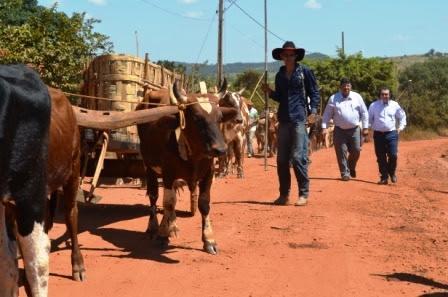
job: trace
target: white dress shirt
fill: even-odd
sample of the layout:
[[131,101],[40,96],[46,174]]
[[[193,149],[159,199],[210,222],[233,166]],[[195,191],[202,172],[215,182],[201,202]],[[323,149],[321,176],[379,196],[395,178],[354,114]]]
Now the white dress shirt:
[[354,91],[350,91],[349,95],[344,98],[341,92],[339,92],[331,96],[328,102],[323,115],[322,124],[322,128],[326,129],[330,120],[333,119],[334,125],[340,128],[345,129],[350,129],[360,125],[360,121],[362,124],[362,128],[368,128],[368,113],[367,108],[360,94]]
[[404,111],[396,101],[389,99],[385,104],[381,98],[371,103],[369,107],[369,127],[375,131],[386,132],[396,130],[398,129],[400,131],[404,129],[406,125],[406,115]]

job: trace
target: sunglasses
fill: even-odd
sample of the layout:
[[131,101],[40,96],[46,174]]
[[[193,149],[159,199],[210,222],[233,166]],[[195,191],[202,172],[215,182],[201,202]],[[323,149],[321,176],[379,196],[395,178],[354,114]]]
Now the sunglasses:
[[280,56],[287,58],[292,57],[296,57],[296,54],[283,54]]

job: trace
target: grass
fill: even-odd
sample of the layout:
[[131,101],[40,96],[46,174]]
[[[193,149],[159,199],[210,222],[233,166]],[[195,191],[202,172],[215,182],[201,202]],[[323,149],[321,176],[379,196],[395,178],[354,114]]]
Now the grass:
[[434,139],[442,137],[447,137],[448,135],[448,128],[440,128],[436,130],[424,129],[417,127],[408,127],[401,133],[400,134],[400,139],[403,140],[407,141],[416,140],[427,140]]

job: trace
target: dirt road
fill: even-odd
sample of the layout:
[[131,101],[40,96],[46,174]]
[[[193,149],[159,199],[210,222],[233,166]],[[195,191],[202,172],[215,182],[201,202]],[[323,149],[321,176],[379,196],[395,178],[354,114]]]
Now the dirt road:
[[[398,184],[383,186],[375,184],[378,179],[377,167],[371,142],[364,145],[357,171],[359,178],[347,182],[339,181],[334,149],[324,149],[312,155],[310,203],[306,207],[274,206],[269,203],[276,198],[278,185],[276,176],[275,159],[269,159],[268,171],[264,171],[262,158],[246,159],[245,179],[241,180],[232,177],[215,181],[212,193],[212,219],[220,253],[216,256],[206,254],[202,250],[199,214],[192,218],[186,215],[189,205],[188,190],[181,195],[178,202],[178,225],[181,231],[165,251],[150,241],[145,233],[148,211],[144,191],[137,188],[100,188],[97,193],[104,197],[98,205],[81,205],[80,210],[80,240],[87,270],[87,281],[79,284],[71,280],[70,252],[60,240],[55,242],[59,248],[52,251],[51,260],[50,295],[59,297],[74,296],[140,297],[147,296],[333,296],[448,296],[448,138],[430,141],[402,142],[399,148]],[[50,235],[52,239],[58,239],[66,229],[60,216]]]

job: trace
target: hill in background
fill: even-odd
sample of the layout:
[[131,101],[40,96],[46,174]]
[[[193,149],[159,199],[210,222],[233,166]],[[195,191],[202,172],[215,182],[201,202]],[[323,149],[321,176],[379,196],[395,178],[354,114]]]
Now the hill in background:
[[[263,72],[265,67],[264,62],[246,63],[240,62],[232,63],[224,64],[224,72],[227,77],[231,77],[250,69],[253,70]],[[201,75],[208,76],[212,76],[216,75],[217,69],[215,64],[200,64],[199,67],[199,71]],[[307,60],[311,60],[330,59],[330,57],[324,54],[318,53],[312,53],[305,56],[304,62],[306,63]],[[276,72],[281,65],[282,65],[281,61],[274,61],[268,63],[268,72]],[[191,71],[195,64],[194,63],[174,62],[178,64],[185,66],[187,73],[191,73]]]

